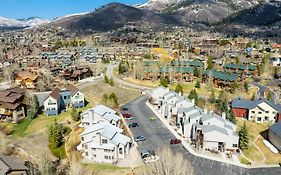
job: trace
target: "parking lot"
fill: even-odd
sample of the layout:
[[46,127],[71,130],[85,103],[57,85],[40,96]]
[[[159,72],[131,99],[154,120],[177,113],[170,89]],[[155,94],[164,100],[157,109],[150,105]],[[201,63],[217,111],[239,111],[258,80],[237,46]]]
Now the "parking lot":
[[209,175],[225,175],[252,174],[254,175],[262,173],[263,175],[270,174],[281,174],[281,168],[268,168],[246,169],[241,167],[228,164],[195,156],[189,153],[181,144],[173,145],[170,144],[170,139],[174,139],[174,136],[164,125],[156,116],[156,121],[151,121],[151,117],[155,116],[153,112],[147,107],[145,103],[147,97],[143,96],[123,106],[129,109],[123,112],[132,114],[133,120],[127,120],[128,124],[137,122],[139,126],[131,128],[134,138],[141,135],[146,137],[145,141],[138,142],[138,148],[140,152],[144,151],[155,150],[157,155],[157,150],[166,147],[171,147],[172,151],[179,152],[183,154],[184,158],[192,164],[194,168],[195,174],[202,175],[208,174]]

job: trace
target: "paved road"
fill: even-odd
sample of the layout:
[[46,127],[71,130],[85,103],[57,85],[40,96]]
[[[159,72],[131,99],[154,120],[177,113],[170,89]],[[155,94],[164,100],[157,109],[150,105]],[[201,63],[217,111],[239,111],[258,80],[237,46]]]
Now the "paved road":
[[239,174],[248,175],[259,175],[281,174],[281,168],[267,168],[251,169],[247,169],[240,167],[216,161],[203,158],[197,157],[191,154],[181,145],[170,145],[169,142],[170,139],[174,138],[173,134],[169,131],[159,119],[155,121],[150,121],[150,116],[153,116],[155,114],[145,105],[146,97],[141,97],[125,105],[129,109],[128,112],[133,114],[134,118],[133,122],[137,122],[139,125],[139,127],[131,129],[134,136],[135,137],[142,135],[146,136],[146,141],[139,143],[139,150],[156,150],[160,149],[164,147],[170,147],[174,151],[183,153],[184,158],[190,162],[194,168],[195,174],[200,175],[241,175]]
[[277,93],[275,93],[270,89],[266,86],[256,82],[251,83],[259,88],[259,89],[257,93],[260,98],[267,98],[264,96],[266,91],[270,91],[270,92],[272,95],[272,101],[275,103],[277,103],[278,96],[277,98],[276,94]]
[[115,76],[114,75],[114,68],[118,67],[118,63],[114,63],[116,64],[108,64],[106,72],[106,75],[110,78],[112,77],[115,83],[116,83],[122,86],[138,90],[142,90],[140,91],[151,89],[151,88],[138,85],[131,83],[130,83],[119,78]]

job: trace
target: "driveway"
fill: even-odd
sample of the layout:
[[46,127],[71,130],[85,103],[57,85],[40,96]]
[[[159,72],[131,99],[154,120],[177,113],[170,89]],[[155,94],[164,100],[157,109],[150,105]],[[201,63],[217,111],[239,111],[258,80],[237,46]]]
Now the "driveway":
[[275,103],[277,103],[277,100],[278,98],[275,92],[274,92],[266,86],[256,82],[251,83],[255,86],[256,86],[260,89],[257,91],[257,96],[258,94],[259,98],[266,98],[265,96],[265,92],[267,91],[271,91],[270,92],[272,96],[272,101]]
[[165,147],[169,147],[173,151],[182,153],[185,159],[191,163],[194,169],[195,175],[238,175],[242,174],[257,175],[281,174],[281,168],[265,168],[249,169],[224,163],[195,156],[190,153],[181,145],[170,145],[169,142],[170,139],[174,138],[174,136],[164,124],[158,119],[155,121],[150,121],[150,117],[155,115],[145,103],[148,97],[143,96],[125,105],[128,109],[128,113],[132,114],[134,119],[127,123],[136,122],[139,124],[139,127],[133,128],[131,130],[135,138],[140,135],[146,136],[146,140],[138,143],[139,147],[139,151],[146,150],[157,150]]

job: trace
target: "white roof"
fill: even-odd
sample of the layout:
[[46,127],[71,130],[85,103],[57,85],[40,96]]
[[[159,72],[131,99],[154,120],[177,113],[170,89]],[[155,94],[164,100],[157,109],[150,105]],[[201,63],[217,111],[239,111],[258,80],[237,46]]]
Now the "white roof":
[[120,117],[113,113],[106,113],[102,116],[109,121],[113,121],[112,120],[116,121],[120,120]]
[[103,105],[96,105],[98,106],[94,106],[96,107],[89,109],[92,110],[96,113],[102,116],[103,115],[106,113],[116,113],[116,111],[114,111],[114,110]]
[[94,125],[90,126],[81,133],[80,135],[85,135],[89,133],[103,129],[107,123],[103,122],[99,122],[101,123],[98,123]]

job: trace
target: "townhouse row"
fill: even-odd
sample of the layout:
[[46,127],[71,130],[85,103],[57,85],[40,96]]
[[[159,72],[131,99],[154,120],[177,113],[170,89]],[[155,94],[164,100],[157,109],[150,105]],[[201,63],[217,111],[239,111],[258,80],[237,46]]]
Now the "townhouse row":
[[195,105],[194,100],[189,100],[175,92],[163,87],[160,87],[153,90],[150,95],[150,102],[158,110],[162,117],[166,119],[170,122],[174,122],[178,126],[178,130],[182,136],[191,141],[198,148],[223,151],[229,150],[229,151],[238,149],[239,137],[236,132],[236,125],[227,120],[226,119],[226,115],[222,113],[222,116],[215,114],[212,111],[208,112],[205,108],[204,110],[200,108]]

